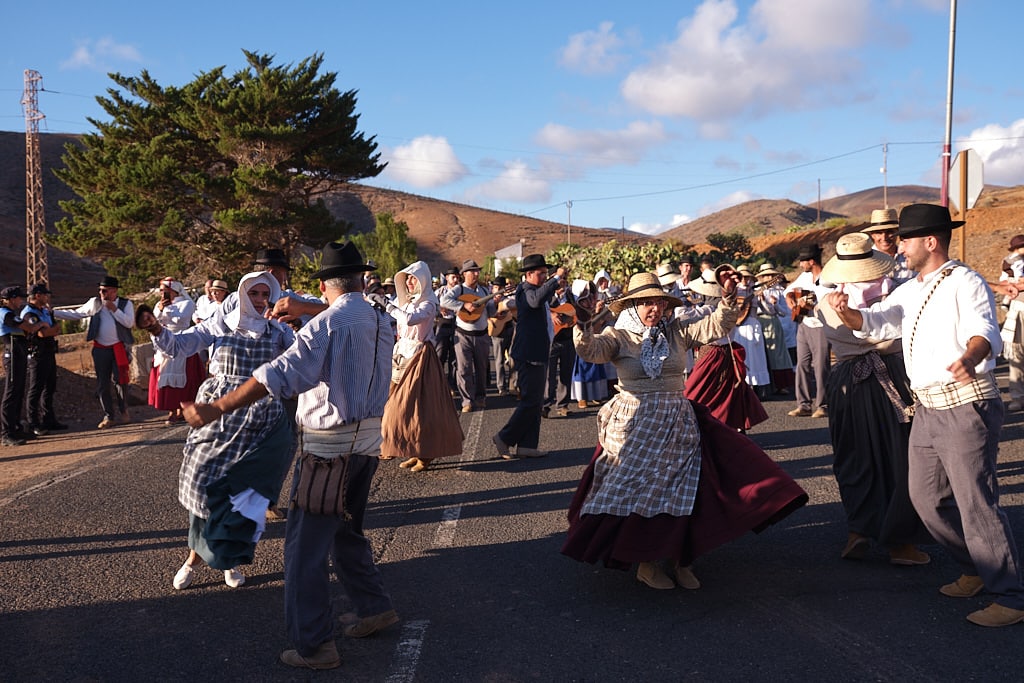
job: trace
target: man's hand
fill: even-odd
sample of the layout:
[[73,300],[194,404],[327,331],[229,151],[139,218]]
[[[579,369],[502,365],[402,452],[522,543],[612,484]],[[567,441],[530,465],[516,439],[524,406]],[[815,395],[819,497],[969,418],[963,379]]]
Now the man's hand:
[[837,291],[826,294],[826,301],[835,312],[841,315],[849,309],[849,296],[841,291]]
[[723,268],[717,272],[717,276],[718,282],[725,294],[728,295],[735,293],[739,283],[739,276],[735,270]]
[[374,292],[363,295],[373,305],[382,310],[386,311],[389,302],[385,296],[378,292]]
[[273,308],[271,313],[271,317],[284,323],[289,323],[305,315],[315,316],[327,308],[327,305],[320,302],[316,302],[294,298],[290,296],[283,296],[278,299]]
[[187,402],[182,402],[181,405],[185,419],[191,427],[199,428],[216,420],[224,413],[215,405],[211,404]]
[[958,359],[946,368],[952,375],[955,381],[961,384],[969,384],[976,377],[975,364],[969,360],[962,357]]

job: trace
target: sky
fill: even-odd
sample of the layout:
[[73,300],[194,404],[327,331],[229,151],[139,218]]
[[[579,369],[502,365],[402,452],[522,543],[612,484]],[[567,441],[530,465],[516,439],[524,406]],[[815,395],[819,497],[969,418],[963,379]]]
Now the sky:
[[[56,1],[40,6],[17,2],[6,8],[0,34],[0,130],[25,132],[23,93],[26,68],[41,73],[41,132],[93,133],[89,118],[107,120],[95,99],[113,85],[108,73],[136,75],[145,70],[162,86],[180,86],[221,65],[228,74],[246,67],[242,50],[275,55],[275,64],[291,64],[320,53],[340,90],[356,90],[360,132],[375,139],[388,169],[365,184],[582,227],[623,227],[652,235],[749,199],[789,199],[812,206],[819,200],[874,187],[913,184],[940,187],[946,124],[951,4],[949,0],[760,0],[536,2],[498,3],[456,0],[436,2],[263,2],[88,3]],[[957,8],[952,121],[953,154],[970,147],[982,158],[986,184],[1024,185],[1024,85],[1017,69],[1024,59],[1019,27],[1024,24],[1024,2],[969,0]]]

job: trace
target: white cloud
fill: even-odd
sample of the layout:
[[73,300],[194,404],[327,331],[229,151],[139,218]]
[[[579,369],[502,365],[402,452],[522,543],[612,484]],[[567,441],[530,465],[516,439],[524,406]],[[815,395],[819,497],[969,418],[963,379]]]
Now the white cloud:
[[700,208],[697,213],[701,217],[741,204],[745,202],[763,198],[763,196],[746,190],[739,190],[723,197],[711,203],[705,205]]
[[823,190],[821,196],[822,199],[829,199],[844,196],[850,192],[843,186],[832,186]]
[[668,223],[651,223],[635,222],[626,227],[631,231],[649,235],[654,235],[690,222],[692,218],[684,214],[675,214]]
[[957,141],[957,148],[962,149],[973,148],[981,158],[984,165],[984,179],[987,184],[1006,185],[1016,185],[1024,183],[1024,119],[1018,119],[1005,127],[997,124],[990,124],[974,130],[964,139]]
[[494,179],[468,189],[463,195],[467,203],[483,200],[508,201],[526,203],[549,202],[552,195],[550,183],[520,160],[506,162],[503,171]]
[[142,63],[143,59],[141,53],[134,45],[116,43],[111,37],[106,37],[93,41],[89,40],[78,42],[71,56],[60,63],[60,69],[86,69],[104,72],[116,69],[117,65],[125,62]]
[[621,164],[635,164],[641,161],[649,149],[665,142],[669,137],[660,122],[643,122],[637,121],[629,124],[626,128],[618,130],[577,130],[558,124],[546,124],[535,136],[536,143],[558,153],[582,157],[579,161],[588,166],[611,166]]
[[740,23],[735,0],[705,0],[691,17],[679,22],[677,40],[660,48],[651,62],[629,74],[621,86],[622,94],[629,103],[653,114],[693,118],[705,124],[705,135],[721,135],[727,124],[723,121],[745,112],[762,113],[783,107],[787,109],[831,98],[830,88],[850,84],[857,66],[850,50],[867,38],[868,1],[828,2],[817,0],[758,0],[751,9],[746,23]]
[[568,44],[561,50],[560,63],[568,69],[587,74],[601,74],[613,71],[623,58],[617,51],[624,42],[612,31],[614,24],[606,20],[600,24],[597,30],[590,30],[571,35]]
[[459,180],[467,174],[467,169],[458,158],[446,138],[426,135],[415,139],[408,144],[385,150],[382,154],[388,165],[385,171],[385,176],[418,188],[430,188],[442,186]]

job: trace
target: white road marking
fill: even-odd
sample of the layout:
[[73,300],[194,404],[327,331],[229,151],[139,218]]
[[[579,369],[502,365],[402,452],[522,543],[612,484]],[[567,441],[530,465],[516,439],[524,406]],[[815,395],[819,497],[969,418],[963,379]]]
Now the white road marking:
[[428,620],[407,621],[403,626],[400,640],[391,659],[391,667],[385,680],[389,683],[405,683],[414,680],[425,632],[429,624]]

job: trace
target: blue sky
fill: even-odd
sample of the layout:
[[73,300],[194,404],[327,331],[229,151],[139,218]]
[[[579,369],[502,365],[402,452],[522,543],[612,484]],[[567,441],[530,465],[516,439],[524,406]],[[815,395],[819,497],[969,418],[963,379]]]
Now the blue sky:
[[[137,74],[145,68],[162,85],[180,85],[221,64],[230,72],[244,67],[243,49],[276,55],[277,63],[292,63],[321,52],[340,89],[357,89],[361,131],[375,137],[389,169],[367,184],[580,226],[630,228],[652,234],[751,198],[788,198],[811,205],[824,198],[882,185],[923,184],[938,187],[945,122],[949,0],[706,0],[702,2],[425,2],[249,2],[245,4],[181,1],[175,3],[51,2],[39,10],[18,2],[5,9],[0,36],[0,130],[25,131],[21,101],[25,68],[42,73],[42,131],[80,133],[92,130],[86,118],[105,116],[93,99],[111,85],[107,72]],[[1002,185],[1024,184],[1024,87],[1020,75],[1024,5],[991,0],[958,3],[953,133],[954,149],[974,148],[985,163],[985,182]]]

